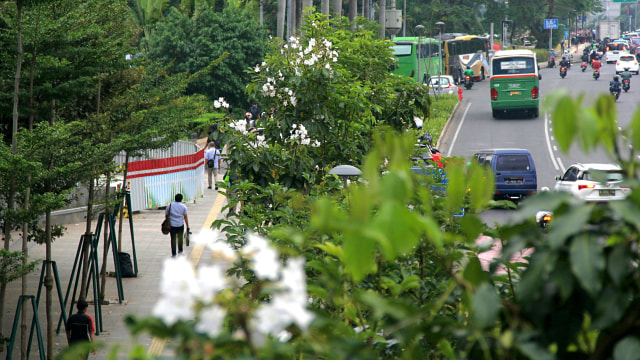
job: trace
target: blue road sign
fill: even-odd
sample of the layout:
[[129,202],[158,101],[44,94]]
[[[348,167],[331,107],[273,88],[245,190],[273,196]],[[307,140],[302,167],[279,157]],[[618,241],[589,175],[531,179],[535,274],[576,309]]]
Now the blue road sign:
[[558,27],[558,19],[544,19],[544,29],[557,29]]

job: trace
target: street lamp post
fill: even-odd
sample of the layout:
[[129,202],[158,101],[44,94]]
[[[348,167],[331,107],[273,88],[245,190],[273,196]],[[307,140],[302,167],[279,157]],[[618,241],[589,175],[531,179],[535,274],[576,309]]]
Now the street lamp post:
[[419,38],[417,46],[417,53],[418,63],[416,79],[417,81],[421,82],[421,48],[422,46],[421,41],[421,37],[424,30],[424,26],[422,25],[418,25],[414,28],[418,34],[418,38]]
[[440,21],[435,24],[439,27],[439,64],[438,75],[441,76],[442,68],[442,46],[443,32],[444,22]]

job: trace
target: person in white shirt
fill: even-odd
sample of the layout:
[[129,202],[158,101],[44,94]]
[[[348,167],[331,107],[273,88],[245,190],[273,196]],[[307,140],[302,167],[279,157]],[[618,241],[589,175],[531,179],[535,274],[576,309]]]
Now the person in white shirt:
[[175,201],[169,205],[165,211],[165,216],[169,219],[171,227],[170,233],[172,258],[176,256],[176,239],[177,241],[178,249],[178,254],[183,254],[183,241],[184,227],[186,224],[187,230],[190,233],[189,223],[187,213],[187,207],[182,203],[183,197],[182,193],[177,193],[174,198]]
[[[208,146],[208,148],[205,152],[205,165],[207,170],[208,176],[208,189],[212,189],[212,182],[216,184],[221,161],[220,151],[216,147],[215,142],[211,141]],[[218,190],[217,184],[214,189]]]

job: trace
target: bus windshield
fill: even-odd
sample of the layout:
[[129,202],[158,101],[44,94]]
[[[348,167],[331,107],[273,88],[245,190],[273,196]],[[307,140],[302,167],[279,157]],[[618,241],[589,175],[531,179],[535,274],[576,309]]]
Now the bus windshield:
[[398,44],[391,46],[391,47],[393,51],[393,55],[396,56],[407,56],[412,54],[412,45],[410,44]]
[[535,73],[534,59],[530,57],[508,57],[510,58],[498,59],[494,59],[493,62],[492,75],[502,75],[525,74],[530,74]]

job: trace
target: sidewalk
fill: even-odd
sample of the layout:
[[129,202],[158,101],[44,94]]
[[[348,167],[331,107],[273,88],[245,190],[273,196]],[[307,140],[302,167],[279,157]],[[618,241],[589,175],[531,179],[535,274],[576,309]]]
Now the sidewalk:
[[[135,344],[148,348],[153,340],[147,334],[133,338],[123,322],[125,316],[131,314],[141,317],[149,317],[159,295],[159,285],[163,260],[171,256],[169,235],[162,235],[160,225],[164,218],[164,209],[157,210],[144,210],[133,214],[134,235],[139,272],[137,278],[123,278],[123,288],[124,300],[122,304],[118,304],[118,293],[115,278],[107,277],[106,286],[106,298],[110,304],[102,306],[103,331],[96,337],[96,341],[106,344],[96,355],[90,355],[90,359],[106,359],[113,346],[120,345],[116,358],[124,359]],[[57,263],[62,289],[62,296],[65,296],[74,260],[80,239],[85,230],[85,223],[67,224],[64,236],[54,241],[52,248],[52,259]],[[227,202],[223,195],[212,189],[206,189],[203,197],[187,204],[190,227],[195,237],[203,228],[209,228],[212,221],[220,215],[219,209]],[[10,337],[18,298],[21,293],[21,280],[16,280],[8,285],[5,305],[3,333]],[[47,330],[45,308],[45,290],[43,287],[39,305],[39,319],[45,344]],[[28,276],[29,295],[36,295],[42,265],[38,265],[35,271]],[[131,238],[127,218],[123,224],[122,251],[132,254]],[[29,242],[29,255],[32,260],[45,258],[45,246]],[[67,346],[66,336],[62,326],[60,334],[54,335],[54,352],[57,354]],[[57,293],[54,287],[52,308],[55,332],[60,314],[60,307]],[[202,249],[193,244],[185,249],[185,255],[199,260]],[[12,353],[14,359],[20,359],[20,335],[18,332]],[[37,340],[34,335],[30,358],[39,358]],[[21,240],[14,235],[11,251],[21,250]],[[93,293],[87,297],[90,304],[88,311],[94,317]],[[111,254],[107,261],[107,272],[115,271]],[[102,266],[102,244],[97,252]],[[27,309],[30,324],[31,318],[31,310]],[[170,354],[170,349],[165,349],[162,354]],[[92,231],[95,231],[95,221],[92,225]],[[66,311],[70,310],[67,303]],[[3,352],[0,357],[6,357]]]

